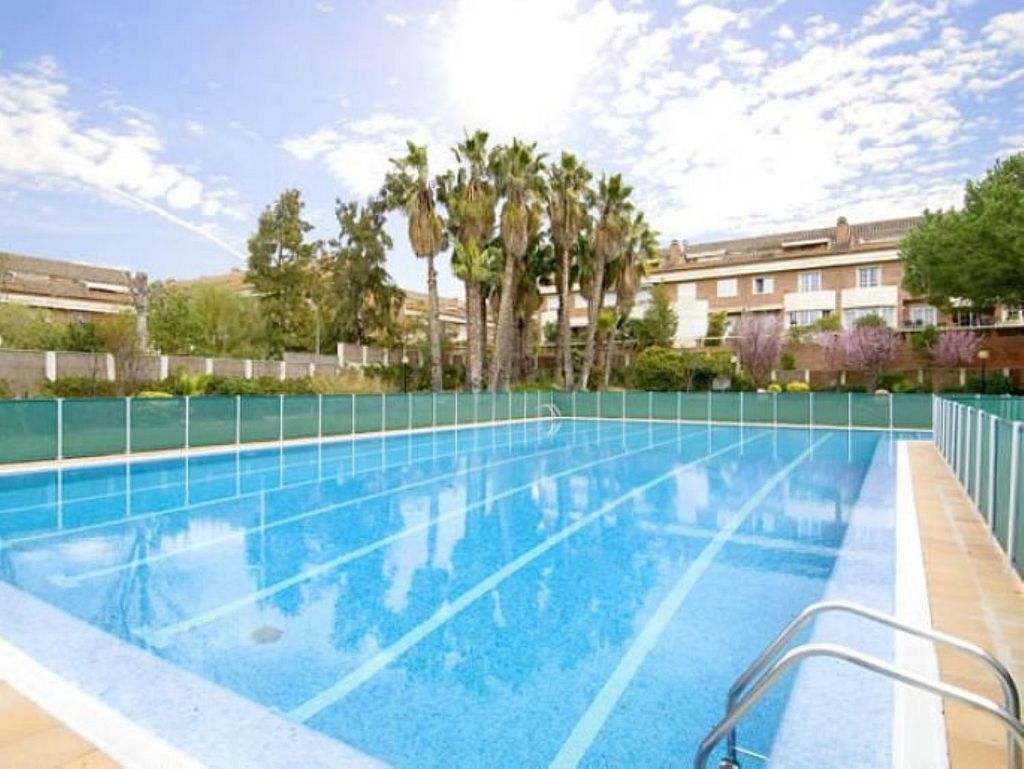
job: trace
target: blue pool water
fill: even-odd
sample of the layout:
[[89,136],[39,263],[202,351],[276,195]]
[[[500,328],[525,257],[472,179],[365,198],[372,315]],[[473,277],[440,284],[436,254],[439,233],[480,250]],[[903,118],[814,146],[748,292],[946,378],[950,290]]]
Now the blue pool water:
[[[496,426],[154,460],[140,460],[0,476],[0,579],[104,631],[397,767],[688,766],[699,739],[721,715],[724,694],[732,680],[783,625],[806,604],[834,591],[837,562],[853,564],[854,583],[870,582],[874,604],[891,608],[896,442],[900,434],[635,422],[546,420]],[[792,684],[775,691],[744,723],[740,739],[747,748],[768,753],[779,732]]]

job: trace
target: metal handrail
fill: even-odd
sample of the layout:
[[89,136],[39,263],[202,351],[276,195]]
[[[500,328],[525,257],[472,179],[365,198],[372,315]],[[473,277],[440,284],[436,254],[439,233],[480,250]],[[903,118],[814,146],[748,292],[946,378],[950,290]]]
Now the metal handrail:
[[547,407],[550,411],[551,415],[557,417],[561,417],[562,414],[559,408],[553,403],[543,403],[538,406],[539,411]]
[[[980,647],[944,633],[907,624],[888,614],[848,601],[825,601],[809,605],[784,628],[775,639],[736,680],[728,692],[727,713],[732,709],[736,700],[754,677],[780,652],[804,625],[817,615],[831,611],[847,612],[893,628],[900,631],[944,645],[973,657],[991,669],[999,680],[1003,693],[1005,710],[1019,720],[1020,716],[1020,702],[1018,690],[1008,669],[994,656]],[[1011,738],[1008,747],[1012,767],[1018,769],[1020,765],[1020,756],[1015,742]],[[736,728],[729,731],[728,740],[729,759],[736,762]]]
[[[896,667],[876,658],[836,644],[815,643],[803,645],[789,651],[773,664],[751,687],[747,693],[736,701],[734,706],[700,743],[693,764],[694,769],[706,769],[708,757],[714,748],[736,724],[748,712],[788,669],[807,658],[820,657],[829,657],[852,663],[860,667],[941,697],[956,700],[1000,720],[1018,745],[1024,746],[1024,725],[1012,715],[985,698],[960,688],[938,681],[934,681]],[[723,767],[730,764],[723,762]]]

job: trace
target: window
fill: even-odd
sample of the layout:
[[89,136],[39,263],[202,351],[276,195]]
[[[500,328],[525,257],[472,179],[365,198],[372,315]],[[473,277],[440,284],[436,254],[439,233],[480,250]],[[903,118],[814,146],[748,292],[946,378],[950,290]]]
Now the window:
[[738,293],[738,284],[736,279],[725,279],[717,281],[717,297],[735,297]]
[[930,305],[912,305],[909,309],[909,321],[910,325],[915,327],[932,326],[937,325],[937,309]]
[[820,291],[822,287],[821,275],[820,271],[799,273],[799,292],[804,293],[816,291]]
[[993,318],[989,313],[970,310],[958,310],[954,313],[953,320],[954,325],[962,327],[979,327],[993,325]]
[[577,294],[574,298],[574,305],[576,309],[587,309],[588,305],[587,299],[581,294]]
[[847,327],[855,326],[860,319],[871,315],[876,315],[882,318],[886,324],[892,327],[896,326],[896,308],[891,306],[881,306],[877,307],[864,307],[844,309],[843,314],[844,325]]
[[755,277],[752,281],[752,290],[753,294],[758,295],[770,294],[774,292],[774,279],[771,277]]
[[858,268],[857,273],[857,286],[860,288],[869,288],[878,287],[881,283],[881,269],[877,266],[866,267]]
[[832,311],[826,310],[801,310],[799,311],[792,311],[788,313],[788,323],[789,327],[799,327],[812,325],[823,318],[830,315]]
[[1024,309],[1020,308],[1005,308],[1003,311],[1003,323],[1015,325],[1019,325],[1024,324]]

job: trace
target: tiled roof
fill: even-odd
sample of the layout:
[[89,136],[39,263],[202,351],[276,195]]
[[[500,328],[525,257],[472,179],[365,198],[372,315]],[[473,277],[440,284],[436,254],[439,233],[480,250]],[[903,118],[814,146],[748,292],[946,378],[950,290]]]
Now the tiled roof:
[[855,251],[881,244],[894,245],[919,221],[919,216],[849,224],[849,242],[837,242],[837,231],[844,221],[840,220],[835,226],[783,232],[742,238],[703,242],[680,245],[676,243],[662,250],[662,262],[655,270],[684,269],[704,266],[710,261],[731,263],[785,256],[816,255],[831,252]]
[[126,270],[83,263],[28,256],[0,251],[0,291],[20,294],[71,299],[90,299],[112,304],[131,304],[129,274]]

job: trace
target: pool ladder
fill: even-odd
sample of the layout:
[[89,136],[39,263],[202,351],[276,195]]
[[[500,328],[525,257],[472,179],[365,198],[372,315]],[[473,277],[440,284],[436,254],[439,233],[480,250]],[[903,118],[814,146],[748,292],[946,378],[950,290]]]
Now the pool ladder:
[[[1008,767],[1021,769],[1021,757],[1024,746],[1024,727],[1020,719],[1020,701],[1017,687],[1007,668],[996,658],[980,647],[944,633],[907,624],[890,615],[848,601],[827,601],[809,605],[787,625],[736,680],[729,690],[725,715],[700,743],[693,763],[694,769],[705,769],[711,752],[724,737],[727,742],[727,752],[718,765],[719,769],[738,769],[740,753],[764,761],[767,757],[737,746],[737,724],[778,681],[784,673],[807,658],[827,657],[844,661],[918,689],[968,705],[1002,722],[1008,733]],[[972,656],[989,668],[999,681],[1003,694],[1002,706],[965,689],[923,677],[846,646],[828,643],[807,643],[778,656],[798,632],[814,617],[827,612],[846,612]]]

